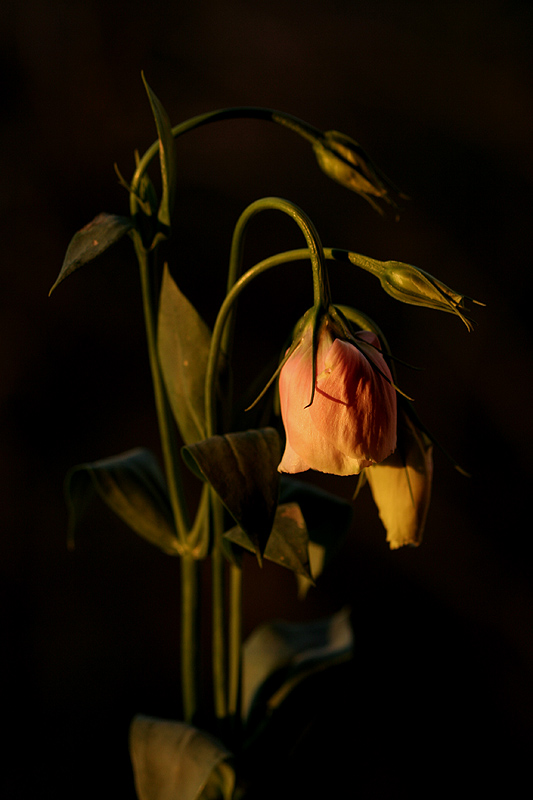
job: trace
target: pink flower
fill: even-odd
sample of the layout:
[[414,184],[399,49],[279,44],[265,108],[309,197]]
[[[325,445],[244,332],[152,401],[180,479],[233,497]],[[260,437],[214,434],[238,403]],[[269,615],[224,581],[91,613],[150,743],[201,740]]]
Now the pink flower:
[[396,446],[396,395],[389,369],[380,351],[379,341],[375,334],[364,331],[354,335],[357,346],[333,334],[330,320],[326,316],[320,328],[316,358],[316,382],[314,396],[311,404],[313,367],[312,323],[308,323],[297,347],[282,369],[279,380],[281,411],[286,433],[286,448],[278,469],[282,472],[295,473],[310,469],[338,475],[358,474],[361,470],[383,460],[393,452]]

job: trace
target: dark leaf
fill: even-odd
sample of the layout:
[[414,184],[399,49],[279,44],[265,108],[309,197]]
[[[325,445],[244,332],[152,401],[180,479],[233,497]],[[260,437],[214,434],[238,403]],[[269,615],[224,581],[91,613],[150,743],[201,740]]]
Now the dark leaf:
[[97,257],[125,235],[132,227],[131,219],[111,214],[101,213],[74,235],[70,243],[57,279],[51,289],[49,294],[69,275],[80,267]]
[[[311,582],[312,578],[309,565],[308,542],[308,536],[304,518],[299,507],[295,502],[278,505],[272,530],[267,542],[264,553],[264,558],[289,569]],[[242,530],[237,526],[224,534],[225,538],[251,552],[255,552],[254,545]]]
[[281,447],[278,433],[272,427],[262,429],[215,436],[182,449],[184,460],[193,472],[209,482],[231,515],[251,541],[259,558],[264,551],[274,520],[278,498],[279,476],[277,469],[281,456]]
[[151,718],[138,715],[133,719],[130,729],[130,751],[136,790],[139,800],[195,800],[201,796],[223,800],[232,800],[235,783],[234,770],[228,762],[232,755],[220,742],[208,734],[182,722]]
[[70,470],[66,479],[66,494],[70,512],[69,529],[69,541],[72,546],[75,529],[94,492],[130,527],[142,537],[169,555],[178,555],[179,549],[165,483],[154,455],[149,450],[138,448],[114,457],[79,465]]
[[151,89],[143,76],[144,83],[155,119],[159,142],[160,164],[162,184],[162,196],[158,215],[158,219],[167,234],[170,230],[172,213],[176,183],[176,175],[177,169],[174,138],[170,121],[166,111],[157,97]]
[[284,476],[281,481],[280,492],[280,503],[294,502],[298,504],[303,514],[309,535],[309,539],[314,543],[324,547],[327,553],[326,562],[335,553],[348,533],[352,521],[353,511],[351,503],[323,489],[308,483]]
[[329,666],[350,658],[353,651],[353,637],[349,609],[343,609],[331,617],[303,623],[293,623],[277,621],[262,625],[252,633],[243,645],[243,689],[242,710],[243,716],[250,724],[252,714],[256,725],[261,726],[295,686],[306,677]]

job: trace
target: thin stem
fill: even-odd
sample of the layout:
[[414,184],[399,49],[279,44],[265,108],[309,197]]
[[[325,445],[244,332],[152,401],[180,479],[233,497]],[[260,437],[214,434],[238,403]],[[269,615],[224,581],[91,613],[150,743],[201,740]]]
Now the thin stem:
[[189,528],[188,514],[177,456],[176,444],[173,434],[171,413],[163,383],[157,355],[156,332],[156,308],[152,288],[153,275],[150,270],[148,255],[143,247],[138,233],[134,240],[139,263],[148,350],[161,443],[169,493],[177,534],[182,550],[180,561],[181,569],[181,685],[184,714],[187,721],[191,721],[196,710],[197,695],[196,686],[197,634],[198,622],[197,595],[198,567],[189,550],[187,541]]
[[232,564],[230,569],[229,637],[229,668],[228,713],[237,725],[238,719],[240,698],[242,655],[241,651],[242,641],[242,567]]
[[[216,375],[220,350],[229,353],[235,320],[236,301],[240,293],[250,281],[275,264],[268,260],[250,269],[244,276],[240,277],[245,233],[252,218],[261,211],[270,209],[279,210],[287,214],[297,222],[306,239],[309,248],[305,251],[312,264],[315,303],[327,307],[329,303],[329,285],[319,238],[310,220],[297,206],[280,198],[265,198],[250,205],[240,217],[235,229],[231,250],[227,294],[220,308],[214,327],[206,372],[205,408],[207,436],[213,436],[217,428],[215,397]],[[222,532],[222,508],[218,519],[221,533],[215,533],[212,560],[213,600],[213,667],[216,713],[219,718],[229,715],[237,725],[241,677],[242,609],[242,570],[232,565],[230,572],[229,599],[229,634],[228,692],[226,701],[223,645],[224,641],[224,616],[223,571],[224,567],[219,536]],[[213,514],[219,508],[220,502],[213,492]]]
[[[208,124],[231,119],[253,119],[273,122],[287,128],[312,143],[323,139],[323,132],[303,120],[281,111],[273,109],[260,107],[249,107],[243,106],[220,109],[193,117],[172,128],[172,133],[175,138]],[[139,162],[132,181],[130,198],[132,215],[134,214],[137,205],[135,197],[142,176],[159,150],[159,142],[155,141],[144,154]]]
[[214,541],[211,559],[212,575],[212,643],[213,683],[215,714],[218,719],[223,721],[227,716],[225,625],[224,559],[222,548],[223,520],[223,506],[215,492],[211,489],[211,508],[213,527]]
[[198,561],[188,553],[184,553],[180,558],[181,574],[181,682],[184,719],[186,723],[191,723],[197,708],[197,683],[196,679],[198,660]]

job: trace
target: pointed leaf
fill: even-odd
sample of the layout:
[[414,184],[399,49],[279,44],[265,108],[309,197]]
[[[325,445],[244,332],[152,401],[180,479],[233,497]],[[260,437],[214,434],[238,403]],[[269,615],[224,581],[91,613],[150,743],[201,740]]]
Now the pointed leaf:
[[281,455],[281,447],[278,432],[272,428],[262,429],[215,436],[182,449],[184,460],[192,471],[210,483],[231,515],[250,539],[259,555],[263,553],[273,525],[278,498],[279,476],[277,469]]
[[[305,521],[311,542],[324,548],[325,554],[325,564],[329,561],[341,545],[349,530],[352,519],[353,511],[352,504],[332,493],[305,482],[283,476],[281,481],[280,498],[281,503],[295,502],[299,505]],[[313,570],[314,578],[320,574]]]
[[[234,770],[228,762],[232,755],[220,742],[204,732],[184,723],[138,716],[133,719],[130,729],[130,751],[138,800],[197,800],[205,790],[207,796],[231,800],[235,784]],[[217,794],[209,790],[216,786]]]
[[74,235],[69,245],[58,277],[50,290],[50,294],[65,278],[80,267],[97,257],[125,235],[133,227],[130,219],[120,216],[105,213],[101,213]]
[[69,541],[72,546],[75,529],[88,503],[95,491],[118,516],[138,534],[168,554],[176,555],[180,552],[175,532],[166,487],[156,459],[150,451],[139,448],[117,456],[90,463],[81,464],[71,469],[66,477],[66,494],[70,512],[69,529]]
[[165,263],[160,296],[157,341],[159,359],[164,380],[173,414],[185,444],[191,444],[205,438],[205,375],[210,346],[211,332],[194,307],[182,293],[173,279]]
[[162,184],[162,194],[158,217],[159,221],[165,230],[170,231],[176,181],[177,166],[176,162],[175,145],[171,124],[167,113],[163,106],[146,81],[143,74],[143,80],[150,102],[153,114],[155,119],[159,142],[160,165]]
[[[353,512],[352,504],[339,497],[316,486],[295,479],[282,476],[280,494],[280,502],[292,501],[297,502],[301,509],[306,523],[309,537],[308,552],[311,576],[316,580],[337,551],[349,531]],[[303,598],[314,583],[302,574],[296,574],[300,597]]]
[[[286,503],[277,507],[274,523],[264,551],[264,558],[291,570],[296,574],[306,579],[309,583],[313,583],[310,569],[308,547],[308,535],[304,518],[297,503]],[[224,534],[225,538],[251,552],[255,552],[254,545],[246,535],[237,525],[236,526]]]
[[258,627],[245,642],[243,648],[243,682],[242,711],[244,720],[253,714],[260,723],[280,704],[287,695],[303,678],[328,666],[350,658],[353,650],[353,634],[351,626],[349,609],[343,609],[329,618],[304,623],[272,622]]

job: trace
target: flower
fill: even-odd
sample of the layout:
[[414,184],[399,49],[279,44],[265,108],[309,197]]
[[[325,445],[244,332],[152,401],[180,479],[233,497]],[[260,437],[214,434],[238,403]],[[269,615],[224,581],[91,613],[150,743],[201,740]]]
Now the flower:
[[433,468],[432,445],[428,436],[422,431],[402,412],[399,417],[398,436],[398,449],[381,463],[373,466],[365,472],[381,519],[387,531],[387,540],[393,550],[405,545],[417,546],[421,540],[430,500]]
[[357,332],[350,341],[336,336],[334,324],[329,316],[325,316],[319,326],[316,350],[316,384],[313,393],[313,321],[308,321],[292,354],[282,368],[279,381],[281,411],[286,433],[286,447],[278,469],[282,472],[295,473],[311,469],[337,475],[357,474],[363,469],[383,460],[394,451],[396,444],[396,396],[390,372],[382,354],[377,336],[369,331]]

